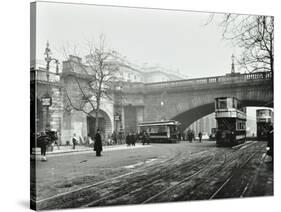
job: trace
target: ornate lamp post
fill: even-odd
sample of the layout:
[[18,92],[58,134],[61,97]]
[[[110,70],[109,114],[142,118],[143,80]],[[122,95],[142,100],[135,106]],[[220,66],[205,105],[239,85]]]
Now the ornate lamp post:
[[46,65],[46,75],[48,87],[47,88],[47,92],[43,98],[41,99],[42,103],[42,105],[46,107],[46,127],[50,128],[49,112],[49,108],[52,104],[52,98],[50,94],[50,64],[53,60],[56,64],[56,74],[59,74],[59,66],[58,68],[59,63],[58,59],[51,57],[51,51],[49,47],[49,42],[47,41],[46,47],[45,49],[45,53],[43,53],[47,56],[45,57]]
[[122,130],[123,129],[122,122],[122,109],[123,105],[122,94],[123,96],[122,92],[123,86],[122,88],[122,83],[119,83],[119,86],[118,84],[116,89],[119,95],[118,94],[119,102],[118,106],[119,104],[119,108],[118,110],[115,114],[114,118],[116,122],[116,134],[118,130],[117,126],[119,122],[120,123],[119,130]]

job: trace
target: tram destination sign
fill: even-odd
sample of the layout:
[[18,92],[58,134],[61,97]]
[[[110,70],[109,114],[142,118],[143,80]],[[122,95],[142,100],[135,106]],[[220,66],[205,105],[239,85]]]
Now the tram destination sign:
[[50,107],[52,104],[52,98],[50,97],[42,97],[41,100],[42,106]]

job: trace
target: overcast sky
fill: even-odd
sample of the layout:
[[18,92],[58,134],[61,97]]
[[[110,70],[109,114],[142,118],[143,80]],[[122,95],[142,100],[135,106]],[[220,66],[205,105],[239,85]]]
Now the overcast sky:
[[[230,71],[232,53],[237,55],[240,50],[234,48],[231,43],[222,39],[221,30],[216,23],[205,25],[209,17],[210,13],[146,9],[126,8],[71,4],[66,4],[42,2],[37,2],[37,50],[36,54],[37,60],[43,60],[46,41],[49,40],[53,56],[62,60],[64,59],[62,48],[65,47],[71,50],[70,46],[77,45],[77,50],[83,57],[85,53],[85,43],[89,40],[97,40],[101,33],[105,34],[108,46],[113,49],[117,50],[131,62],[141,65],[145,63],[150,66],[158,65],[167,69],[178,70],[185,75],[189,77],[204,77],[218,75],[223,75]],[[215,16],[219,18],[220,14]]]

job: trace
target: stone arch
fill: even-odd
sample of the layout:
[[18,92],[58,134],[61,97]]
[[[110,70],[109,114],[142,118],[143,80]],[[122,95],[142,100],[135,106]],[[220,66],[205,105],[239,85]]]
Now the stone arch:
[[[215,108],[214,107],[214,102],[210,102],[212,103],[203,104],[185,111],[180,113],[170,119],[178,121],[181,123],[181,129],[182,131],[189,127],[190,125],[201,118],[214,112]],[[246,107],[254,106],[255,107],[269,107],[273,108],[273,102],[268,102],[264,100],[258,100],[242,99],[242,104]]]
[[170,119],[175,120],[176,120],[180,122],[181,124],[181,129],[182,131],[189,127],[191,124],[203,117],[213,112],[214,112],[214,103],[209,103],[207,104],[201,105],[199,106],[183,112]]
[[[113,125],[112,126],[112,121],[110,117],[105,111],[100,109],[98,116],[99,120],[99,129],[101,130],[102,134],[107,135],[112,133]],[[95,124],[96,115],[94,111],[90,112],[91,116],[88,115],[86,118],[87,120],[87,132],[90,137],[94,137],[95,127],[96,127]]]

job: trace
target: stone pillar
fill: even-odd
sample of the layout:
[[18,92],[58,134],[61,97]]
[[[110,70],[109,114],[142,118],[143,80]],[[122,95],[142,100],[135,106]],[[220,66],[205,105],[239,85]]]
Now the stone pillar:
[[126,133],[130,132],[132,130],[136,131],[137,121],[137,112],[136,107],[132,106],[133,105],[129,105],[124,107],[124,120],[125,124],[124,128],[125,132]]

